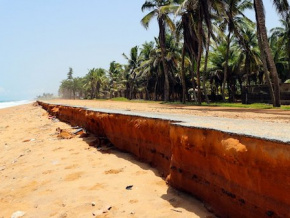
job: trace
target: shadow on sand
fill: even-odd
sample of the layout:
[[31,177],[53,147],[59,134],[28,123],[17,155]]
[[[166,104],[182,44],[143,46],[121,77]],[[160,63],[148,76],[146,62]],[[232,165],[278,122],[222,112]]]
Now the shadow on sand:
[[[182,210],[185,210],[194,214],[202,218],[204,214],[204,209],[200,207],[203,203],[198,199],[194,197],[187,193],[178,190],[168,185],[167,186],[167,193],[162,195],[161,198],[166,201],[170,203],[173,208],[172,210],[178,213],[182,213]],[[113,155],[119,158],[125,159],[133,164],[138,165],[142,170],[154,172],[155,176],[161,177],[166,184],[165,178],[159,173],[157,169],[153,168],[150,164],[138,160],[136,156],[125,151],[122,151],[111,144],[107,140],[107,144],[102,144],[94,145],[95,140],[96,142],[97,137],[90,133],[90,136],[83,139],[88,145],[102,153]],[[215,217],[212,213],[212,216],[207,216],[207,218],[213,218]],[[209,209],[205,207],[205,209]]]

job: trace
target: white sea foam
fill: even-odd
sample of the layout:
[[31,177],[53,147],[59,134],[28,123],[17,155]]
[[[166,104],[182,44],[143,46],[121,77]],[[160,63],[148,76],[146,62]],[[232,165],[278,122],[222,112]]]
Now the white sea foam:
[[14,101],[4,102],[0,102],[0,109],[11,107],[20,105],[32,103],[34,101],[32,100],[23,100],[19,101]]

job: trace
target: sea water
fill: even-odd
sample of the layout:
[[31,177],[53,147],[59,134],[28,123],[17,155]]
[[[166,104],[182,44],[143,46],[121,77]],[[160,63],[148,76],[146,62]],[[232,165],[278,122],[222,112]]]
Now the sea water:
[[0,109],[5,108],[16,106],[26,104],[32,103],[34,101],[32,100],[22,100],[20,101],[0,101]]

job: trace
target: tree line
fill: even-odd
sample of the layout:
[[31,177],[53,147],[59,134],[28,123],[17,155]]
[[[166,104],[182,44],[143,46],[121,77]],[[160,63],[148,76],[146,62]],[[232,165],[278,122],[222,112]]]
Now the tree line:
[[[140,98],[150,100],[175,101],[195,101],[198,105],[203,101],[207,102],[216,100],[235,102],[240,98],[244,87],[256,84],[267,84],[274,107],[281,107],[279,84],[284,82],[290,78],[290,19],[289,4],[287,0],[272,1],[281,19],[281,27],[277,27],[270,30],[270,34],[268,38],[265,22],[263,0],[147,0],[141,7],[141,11],[149,11],[140,22],[147,29],[151,22],[157,21],[159,29],[159,35],[149,42],[131,48],[128,54],[122,54],[128,63],[123,65],[114,61],[110,63],[109,69],[93,68],[83,77],[73,77],[73,69],[69,69],[67,79],[62,81],[59,90],[60,96],[66,98],[87,98],[85,99],[124,97],[131,99]],[[243,12],[248,9],[255,10],[256,22],[249,19]]]

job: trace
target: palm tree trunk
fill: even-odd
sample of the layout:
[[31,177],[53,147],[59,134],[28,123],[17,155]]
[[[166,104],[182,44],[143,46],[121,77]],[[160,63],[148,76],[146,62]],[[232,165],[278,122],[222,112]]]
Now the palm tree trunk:
[[249,53],[250,52],[246,51],[245,66],[245,73],[247,76],[247,86],[250,86],[250,73],[249,70],[250,72],[249,67],[250,62],[249,59]]
[[209,103],[209,101],[206,88],[206,79],[205,75],[207,71],[208,58],[209,54],[210,40],[210,30],[208,30],[208,35],[206,43],[206,48],[205,61],[204,65],[203,80],[203,87],[205,98],[208,105]]
[[266,58],[264,52],[262,48],[263,48],[262,42],[259,31],[259,27],[257,25],[257,35],[259,47],[261,52],[260,51],[261,55],[261,58],[264,70],[264,72],[266,79],[267,84],[269,88],[270,96],[272,103],[275,101],[275,97],[273,88],[269,74]]
[[159,29],[159,41],[161,49],[161,53],[163,66],[164,76],[165,81],[164,82],[164,101],[169,101],[169,96],[170,92],[169,81],[168,69],[165,58],[166,52],[165,40],[166,40],[165,32],[165,28],[164,21],[161,16],[161,18],[158,19]]
[[198,104],[201,105],[201,94],[200,77],[200,67],[201,63],[202,49],[202,21],[200,16],[198,23],[198,49],[197,66],[197,82],[198,94],[197,98],[198,96]]
[[222,87],[222,93],[223,101],[225,101],[225,91],[226,85],[228,74],[228,65],[229,59],[230,43],[231,32],[230,29],[227,37],[227,45],[226,58],[226,62],[224,68],[224,77]]
[[280,97],[279,80],[277,70],[271,53],[268,41],[266,28],[265,25],[265,18],[263,2],[262,0],[254,0],[256,18],[257,22],[257,26],[259,29],[259,34],[261,38],[261,42],[262,48],[260,47],[261,52],[263,52],[264,50],[265,57],[268,64],[271,77],[273,83],[274,93],[274,97],[273,106],[276,107],[280,107],[281,105],[280,101]]
[[94,91],[94,89],[92,85],[91,87],[91,91],[90,96],[92,100],[94,97],[93,95]]
[[194,66],[195,60],[193,55],[191,55],[192,68],[191,73],[192,81],[193,93],[194,101],[197,102],[197,97],[195,92],[196,86],[194,78],[194,72],[195,68]]
[[286,44],[288,49],[287,48],[288,58],[288,70],[290,70],[290,37],[289,37]]
[[185,73],[184,65],[185,59],[185,44],[183,44],[182,57],[182,66],[181,73],[182,89],[182,103],[185,104],[186,98],[186,88]]
[[150,100],[150,96],[148,88],[149,82],[149,77],[147,77],[146,85],[145,89],[146,95],[145,96],[146,100]]

